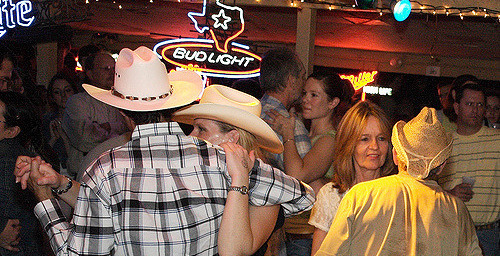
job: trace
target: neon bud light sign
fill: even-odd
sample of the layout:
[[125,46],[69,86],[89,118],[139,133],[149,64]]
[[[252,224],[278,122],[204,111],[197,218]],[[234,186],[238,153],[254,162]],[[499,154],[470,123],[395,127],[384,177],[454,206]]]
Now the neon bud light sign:
[[33,23],[34,19],[33,12],[32,14],[33,9],[31,1],[26,0],[22,0],[15,3],[11,0],[0,0],[0,16],[1,14],[0,23],[0,37],[3,37],[6,33],[8,29],[14,29],[17,25],[27,27]]
[[[260,75],[260,65],[261,57],[249,51],[250,47],[232,41],[244,31],[245,23],[243,16],[243,11],[240,7],[224,5],[217,0],[215,5],[207,6],[207,0],[204,0],[201,12],[189,12],[188,17],[193,21],[195,29],[201,34],[208,33],[211,39],[185,38],[168,40],[155,45],[154,50],[160,58],[180,68],[194,70],[206,76],[213,77],[242,78],[255,77]],[[202,25],[200,22],[208,23]]]

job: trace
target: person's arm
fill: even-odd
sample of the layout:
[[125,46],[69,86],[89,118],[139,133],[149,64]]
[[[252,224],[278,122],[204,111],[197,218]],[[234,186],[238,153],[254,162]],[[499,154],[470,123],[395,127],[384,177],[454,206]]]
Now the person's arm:
[[[92,182],[91,186],[82,183],[75,208],[71,225],[64,215],[56,199],[43,200],[35,206],[34,212],[50,239],[51,247],[57,256],[64,255],[109,255],[113,252],[115,243],[114,237],[116,231],[111,216],[109,199],[111,196],[106,189],[99,189],[98,194],[93,188],[97,187],[106,188],[103,184],[106,180],[102,175],[102,173],[98,173],[88,182]],[[37,173],[33,169],[30,173]],[[41,178],[33,176],[33,179]]]
[[[279,205],[263,207],[249,206],[248,193],[243,193],[233,190],[229,190],[219,231],[218,239],[219,255],[250,255],[257,251],[267,239],[274,228],[279,210]],[[245,186],[248,190],[249,184],[249,172],[253,166],[255,159],[252,151],[249,155],[245,149],[238,145],[233,143],[224,143],[220,145],[225,149],[227,169],[231,179],[231,186],[238,187]]]
[[308,183],[312,182],[324,176],[329,169],[333,161],[333,156],[334,138],[330,136],[324,136],[318,139],[316,143],[312,147],[302,159],[296,147],[295,134],[295,119],[292,114],[288,119],[276,111],[272,110],[268,113],[272,120],[270,122],[272,128],[282,136],[284,145],[284,160],[285,172],[289,175],[305,182]]
[[[51,189],[58,190],[63,190],[68,187],[68,183],[70,182],[67,177],[56,172],[51,166],[41,161],[40,157],[33,158],[26,156],[19,156],[16,163],[14,174],[16,177],[16,181],[21,182],[21,186],[24,190],[28,186],[32,188],[35,195],[40,201],[53,198],[51,191]],[[68,191],[58,195],[59,198],[69,204],[73,209],[75,206],[81,184],[71,179],[72,185]]]
[[20,234],[21,227],[20,222],[18,219],[6,219],[6,221],[5,226],[1,229],[2,231],[0,234],[0,247],[2,247],[10,251],[14,251],[15,252],[19,251],[18,245],[21,239]]
[[313,235],[312,247],[311,252],[311,256],[315,255],[318,250],[319,249],[327,234],[327,232],[317,228],[315,228]]

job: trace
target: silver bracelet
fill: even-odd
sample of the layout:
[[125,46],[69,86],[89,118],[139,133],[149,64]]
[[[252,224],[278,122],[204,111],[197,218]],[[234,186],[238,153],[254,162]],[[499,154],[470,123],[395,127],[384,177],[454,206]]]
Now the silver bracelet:
[[52,192],[58,195],[60,195],[67,192],[71,189],[73,185],[72,180],[68,177],[66,175],[66,179],[67,177],[68,182],[65,188],[63,189],[57,189],[51,188]]

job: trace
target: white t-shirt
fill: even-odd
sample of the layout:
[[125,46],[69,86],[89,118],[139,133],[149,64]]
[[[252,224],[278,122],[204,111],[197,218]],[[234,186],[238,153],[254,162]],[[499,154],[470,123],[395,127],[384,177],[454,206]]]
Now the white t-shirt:
[[326,232],[328,232],[338,209],[340,203],[345,193],[339,194],[338,189],[334,187],[334,183],[330,182],[322,187],[318,193],[316,197],[316,201],[313,206],[310,218],[308,223],[313,226]]

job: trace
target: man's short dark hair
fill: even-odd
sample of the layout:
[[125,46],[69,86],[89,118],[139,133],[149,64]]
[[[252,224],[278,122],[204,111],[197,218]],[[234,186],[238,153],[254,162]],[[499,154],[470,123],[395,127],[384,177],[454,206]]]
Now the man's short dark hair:
[[295,77],[299,77],[301,72],[302,64],[296,54],[288,48],[274,48],[265,53],[261,62],[260,77],[260,86],[264,92],[278,92],[283,90],[286,85],[287,80],[290,76]]
[[140,125],[154,123],[158,123],[162,122],[162,117],[164,119],[163,120],[170,121],[173,113],[180,108],[171,108],[173,109],[169,109],[154,111],[133,111],[121,109],[119,110],[122,112],[133,121],[136,125]]
[[466,89],[481,92],[484,96],[485,94],[485,90],[482,85],[474,81],[466,81],[465,83],[461,85],[454,88],[455,90],[455,94],[456,102],[459,103],[463,97],[464,92]]
[[479,79],[476,77],[472,75],[468,74],[464,74],[457,77],[453,80],[452,85],[453,87],[457,87],[461,86],[466,83],[468,82],[472,82],[479,83]]

